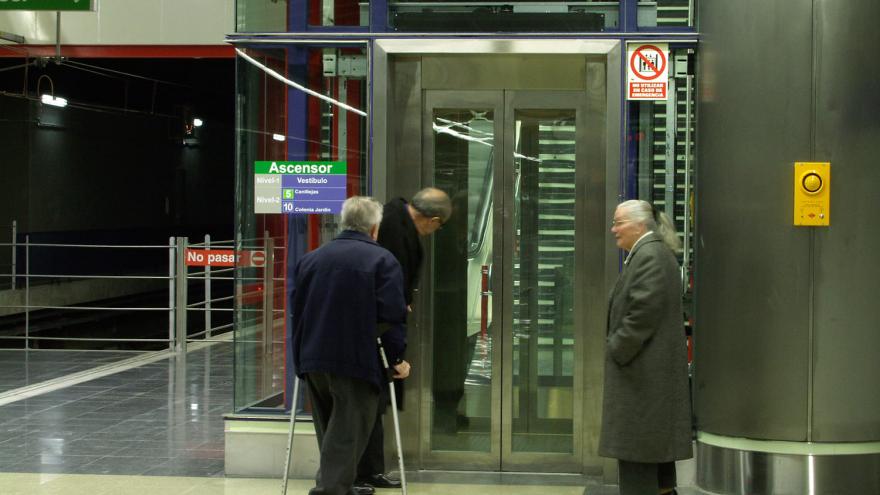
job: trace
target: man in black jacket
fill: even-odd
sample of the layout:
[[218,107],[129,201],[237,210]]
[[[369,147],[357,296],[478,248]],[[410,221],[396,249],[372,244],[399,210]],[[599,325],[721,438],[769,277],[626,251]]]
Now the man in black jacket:
[[[413,291],[418,283],[423,255],[420,237],[427,236],[438,230],[451,217],[452,209],[450,199],[446,193],[436,188],[430,187],[418,191],[409,203],[401,198],[394,198],[383,206],[383,217],[378,236],[378,243],[392,253],[402,267],[405,302],[410,310],[413,299]],[[378,488],[400,488],[400,482],[385,475],[384,448],[384,432],[382,418],[388,402],[384,397],[380,400],[376,421],[367,447],[358,466],[358,477],[356,485]],[[398,381],[396,386],[402,404],[402,384]]]
[[382,216],[382,205],[371,198],[351,197],[343,203],[341,218],[342,231],[334,240],[302,257],[294,270],[294,287],[291,297],[294,368],[308,386],[320,453],[320,466],[311,495],[344,495],[373,493],[372,489],[354,488],[358,461],[365,449],[375,421],[384,380],[378,357],[376,341],[379,325],[390,327],[381,337],[389,359],[395,362],[396,377],[405,378],[409,373],[409,364],[402,360],[405,344],[406,305],[403,294],[403,280],[399,263],[375,242]]

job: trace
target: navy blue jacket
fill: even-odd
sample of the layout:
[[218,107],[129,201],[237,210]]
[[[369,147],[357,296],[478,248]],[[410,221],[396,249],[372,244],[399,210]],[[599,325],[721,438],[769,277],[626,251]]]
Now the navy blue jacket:
[[343,231],[334,240],[302,257],[295,267],[294,274],[295,285],[291,295],[290,311],[292,315],[294,368],[300,377],[310,372],[322,372],[347,376],[367,381],[379,389],[383,381],[378,356],[376,337],[379,324],[387,324],[392,327],[381,336],[389,359],[393,362],[402,355],[406,345],[404,324],[408,315],[403,293],[403,281],[400,265],[390,252],[381,247],[366,234],[353,231]]

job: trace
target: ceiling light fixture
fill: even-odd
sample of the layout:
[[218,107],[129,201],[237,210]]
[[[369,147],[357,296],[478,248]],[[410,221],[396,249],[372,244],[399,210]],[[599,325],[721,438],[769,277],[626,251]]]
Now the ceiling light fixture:
[[66,107],[68,103],[67,99],[60,97],[56,97],[54,94],[54,84],[50,76],[44,74],[39,77],[37,81],[37,86],[36,93],[40,95],[40,85],[44,78],[49,82],[50,89],[48,94],[41,94],[41,103],[61,108]]
[[59,97],[55,97],[49,94],[43,94],[41,97],[41,103],[62,108],[67,106],[68,102],[65,98]]
[[196,127],[201,127],[204,123],[202,119],[198,118],[194,118],[193,121],[193,126]]

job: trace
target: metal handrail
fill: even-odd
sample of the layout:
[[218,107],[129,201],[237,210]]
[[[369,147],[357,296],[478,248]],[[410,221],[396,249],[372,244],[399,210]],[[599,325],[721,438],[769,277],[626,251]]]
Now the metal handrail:
[[210,245],[213,248],[225,246],[227,245],[234,246],[235,241],[233,240],[216,241],[206,240],[205,242],[199,243],[192,243],[188,245],[191,247],[198,247]]
[[188,341],[203,341],[206,339],[195,339],[193,338],[198,336],[205,335],[210,332],[217,330],[221,330],[227,328],[231,328],[233,325],[233,323],[228,323],[230,324],[223,325],[199,332],[188,336]]
[[186,307],[191,308],[207,304],[209,302],[219,302],[229,300],[234,300],[236,296],[229,296],[225,297],[219,298],[214,298],[209,301],[205,300],[190,304]]
[[109,307],[87,306],[61,306],[39,305],[0,305],[0,308],[7,309],[53,309],[76,310],[88,310],[101,311],[103,310],[112,311],[116,310],[121,311],[167,311],[174,308],[164,307]]
[[213,268],[209,271],[200,271],[189,273],[189,278],[196,278],[195,275],[202,275],[208,273],[218,273],[230,271],[234,271],[236,267],[228,267],[224,268],[220,268],[214,269]]
[[[254,343],[261,343],[271,354],[273,344],[280,344],[270,337],[277,333],[284,309],[273,307],[278,294],[283,293],[285,277],[275,277],[276,269],[270,267],[283,266],[283,258],[274,254],[286,249],[283,245],[275,246],[275,238],[266,235],[261,240],[263,245],[253,247],[267,254],[262,277],[235,277],[237,267],[206,267],[190,274],[183,255],[188,247],[220,248],[235,243],[231,241],[212,242],[207,234],[203,243],[189,245],[187,238],[170,238],[167,245],[108,245],[86,244],[32,243],[29,235],[24,235],[24,242],[0,243],[0,246],[14,246],[13,251],[24,250],[22,269],[8,274],[0,273],[0,277],[12,276],[14,288],[16,278],[23,281],[24,303],[0,305],[0,309],[18,309],[24,312],[24,335],[0,335],[0,339],[25,341],[25,349],[31,348],[29,342],[45,341],[116,342],[167,342],[170,348],[185,352],[187,341],[215,341],[212,336],[234,327],[232,322],[216,326],[211,325],[211,313],[225,314],[238,311],[244,314],[265,314],[274,316],[263,319],[264,336]],[[168,312],[168,338],[118,338],[56,337],[31,335],[31,312],[40,310],[73,311]],[[122,249],[163,249],[168,251],[168,275],[119,275],[30,273],[33,248]],[[84,279],[143,280],[167,281],[168,305],[147,307],[122,306],[35,304],[31,292],[31,280],[58,279],[80,280]],[[219,297],[212,297],[211,280],[217,281],[262,282],[265,290],[251,290],[224,294]],[[205,283],[205,300],[191,303],[187,300],[187,287],[197,280]],[[189,334],[186,315],[190,310],[204,314],[205,329]],[[237,301],[250,296],[261,296],[261,306],[237,307]],[[231,289],[224,287],[224,292]]]
[[[30,274],[28,275],[17,275],[15,276],[42,279],[53,278],[76,279],[154,279],[167,280],[173,277],[165,276],[128,275],[84,275],[62,274]],[[1,273],[0,276],[8,276],[12,274]]]
[[54,248],[119,249],[167,249],[173,258],[178,248],[172,243],[166,246],[144,245],[107,245],[85,244],[31,243],[30,236],[26,234],[24,243],[2,243],[17,248],[25,248],[25,268],[24,273],[12,273],[7,275],[17,278],[21,278],[25,281],[24,293],[24,304],[6,305],[0,305],[0,308],[24,310],[25,318],[25,329],[24,336],[5,336],[4,338],[16,338],[25,340],[25,349],[30,348],[29,342],[41,340],[68,340],[101,342],[110,341],[169,342],[171,337],[167,339],[134,339],[112,338],[72,337],[56,337],[34,336],[30,334],[30,314],[32,310],[105,311],[128,312],[143,312],[174,311],[173,305],[144,307],[122,306],[74,305],[40,304],[33,304],[31,300],[30,281],[38,279],[73,279],[158,280],[166,280],[170,282],[178,275],[170,270],[168,276],[146,275],[62,274],[30,273],[30,261],[32,249],[41,247]]
[[[169,249],[169,246],[153,245],[103,245],[81,244],[66,244],[44,243],[28,243],[28,247],[48,247],[71,248],[96,248],[113,249],[117,248],[122,249]],[[21,245],[21,243],[16,244],[12,243],[0,243],[0,246],[8,246]]]
[[168,339],[137,339],[115,338],[89,338],[67,337],[47,337],[25,336],[6,336],[0,335],[0,339],[9,340],[48,340],[71,341],[96,341],[119,342],[168,342]]

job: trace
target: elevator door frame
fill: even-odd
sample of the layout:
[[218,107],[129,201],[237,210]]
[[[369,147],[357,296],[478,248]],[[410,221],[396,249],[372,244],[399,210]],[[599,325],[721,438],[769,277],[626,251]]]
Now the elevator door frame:
[[[585,267],[587,278],[596,280],[583,290],[583,309],[588,330],[582,341],[584,399],[581,418],[583,430],[574,443],[581,442],[580,466],[567,466],[563,471],[597,474],[612,467],[613,463],[596,455],[601,417],[602,360],[605,336],[604,323],[608,292],[617,276],[619,260],[617,250],[607,231],[607,220],[612,214],[619,198],[621,165],[621,43],[615,40],[485,39],[376,39],[372,53],[373,91],[372,118],[374,147],[372,161],[373,195],[383,200],[398,196],[409,197],[424,184],[430,183],[414,158],[422,156],[422,84],[419,63],[420,55],[443,54],[583,54],[587,59],[587,93],[589,112],[597,114],[600,127],[587,135],[587,148],[597,150],[588,156],[590,173],[583,186],[592,215],[578,220],[589,236],[584,242],[584,255],[597,261],[597,265]],[[431,370],[421,358],[428,343],[424,334],[425,308],[415,307],[409,323],[409,357],[415,361],[401,420],[404,432],[403,445],[408,467],[415,469],[462,469],[496,471],[499,465],[469,463],[464,457],[458,462],[437,462],[422,451],[423,413],[421,409],[424,374]],[[508,466],[513,470],[536,469],[529,464]],[[430,259],[426,259],[425,273],[429,268]]]
[[[434,177],[435,135],[431,124],[434,110],[444,108],[493,109],[494,177],[492,195],[493,236],[492,287],[492,363],[490,452],[432,451],[431,389],[431,372],[426,372],[422,381],[421,426],[421,449],[426,467],[431,468],[433,462],[446,468],[460,462],[462,467],[479,465],[489,469],[507,471],[575,472],[580,471],[583,443],[582,403],[583,399],[583,338],[587,333],[582,304],[574,307],[572,410],[571,453],[513,452],[514,420],[514,299],[515,218],[512,212],[516,209],[515,138],[515,118],[517,110],[571,110],[575,112],[575,225],[573,281],[574,301],[582,300],[586,279],[584,266],[601,262],[584,257],[584,222],[577,222],[590,214],[586,207],[586,199],[579,193],[588,175],[586,155],[592,150],[586,149],[588,129],[599,127],[596,122],[588,123],[586,91],[493,90],[457,91],[425,90],[423,114],[423,178]],[[434,335],[432,324],[432,270],[427,270],[423,278],[424,296],[420,302],[425,316],[422,327],[424,335]],[[433,345],[428,345],[421,357],[425,370],[433,369]],[[531,375],[519,377],[520,404],[530,399],[522,394],[525,382],[531,382]],[[520,345],[530,345],[538,338],[537,332],[526,339],[521,339]],[[536,410],[529,408],[527,419],[538,419]],[[520,363],[524,357],[521,348]]]

